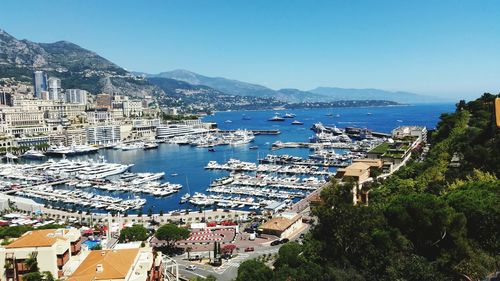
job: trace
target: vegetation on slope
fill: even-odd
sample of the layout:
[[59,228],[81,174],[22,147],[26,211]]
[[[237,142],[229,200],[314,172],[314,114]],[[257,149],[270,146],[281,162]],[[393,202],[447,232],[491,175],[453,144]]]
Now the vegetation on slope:
[[[281,247],[272,275],[266,280],[481,280],[499,269],[500,238],[500,186],[499,175],[500,133],[493,120],[493,95],[485,94],[480,99],[468,103],[460,102],[455,113],[443,115],[437,129],[432,135],[432,146],[425,161],[415,160],[386,180],[372,184],[371,199],[369,206],[352,205],[352,183],[341,185],[333,182],[321,193],[323,203],[312,210],[319,222],[311,231],[302,244],[292,243]],[[252,269],[258,279],[268,272],[253,264]],[[238,274],[249,278],[251,273],[243,263]]]

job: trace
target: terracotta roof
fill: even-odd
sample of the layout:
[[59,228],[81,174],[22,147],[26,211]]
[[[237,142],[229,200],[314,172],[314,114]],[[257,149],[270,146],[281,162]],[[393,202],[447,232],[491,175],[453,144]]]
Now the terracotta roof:
[[139,249],[106,250],[99,250],[91,251],[89,254],[76,270],[68,279],[68,281],[84,281],[101,280],[120,279],[124,279],[132,268],[135,260],[139,253]]
[[52,229],[45,230],[37,230],[29,231],[22,236],[10,243],[6,248],[18,248],[39,247],[49,247],[56,243],[58,239],[67,240],[64,237],[55,235],[58,230]]
[[275,217],[263,224],[258,228],[262,229],[273,230],[280,231],[284,231],[287,229],[300,218],[300,215],[297,215],[291,219],[284,217]]
[[347,167],[345,170],[344,176],[348,176],[357,177],[362,175],[369,171],[370,167],[370,165],[366,165],[368,164],[357,162],[359,163],[354,163]]

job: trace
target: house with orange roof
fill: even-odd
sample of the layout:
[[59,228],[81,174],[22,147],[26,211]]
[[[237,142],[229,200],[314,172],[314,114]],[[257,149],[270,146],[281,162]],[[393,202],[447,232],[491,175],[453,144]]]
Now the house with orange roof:
[[81,235],[79,229],[57,229],[37,230],[29,231],[9,244],[0,248],[0,265],[1,279],[8,280],[18,281],[22,280],[22,275],[31,272],[25,261],[30,258],[35,258],[37,262],[40,272],[49,271],[56,278],[62,277],[66,265],[72,256],[79,255],[81,248]]
[[164,280],[163,271],[163,261],[161,252],[155,252],[149,247],[143,248],[112,249],[106,250],[97,250],[91,251],[78,267],[66,281],[86,281],[109,280],[120,281],[118,280],[137,281],[157,281]]

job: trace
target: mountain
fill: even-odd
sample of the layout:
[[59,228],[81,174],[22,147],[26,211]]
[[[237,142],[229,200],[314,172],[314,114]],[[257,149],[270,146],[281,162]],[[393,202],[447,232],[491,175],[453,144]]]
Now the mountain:
[[168,78],[158,77],[149,77],[148,81],[163,90],[166,94],[158,98],[158,102],[162,105],[170,107],[180,107],[190,112],[198,112],[202,111],[207,112],[214,111],[237,110],[249,110],[266,109],[283,104],[272,98],[265,98],[250,96],[229,95],[220,91],[204,85],[194,85],[186,82]]
[[421,95],[413,93],[400,91],[395,92],[377,89],[359,89],[349,88],[327,87],[318,87],[314,89],[308,91],[310,92],[322,96],[327,99],[332,101],[339,100],[386,100],[404,103],[419,103],[443,101],[439,99],[434,97]]
[[60,41],[53,43],[38,43],[27,40],[19,40],[6,32],[0,29],[0,77],[13,77],[20,81],[31,82],[34,70],[42,70],[53,76],[60,78],[63,88],[81,88],[95,94],[102,92],[114,93],[141,97],[147,95],[159,95],[163,94],[161,90],[142,79],[138,79],[124,69],[93,52],[67,41]]
[[225,93],[233,95],[248,96],[271,97],[275,94],[275,91],[263,86],[220,77],[209,77],[185,70],[174,70],[172,71],[164,72],[157,74],[148,74],[147,77],[162,77],[186,82],[193,85],[205,85]]
[[209,77],[186,70],[174,70],[172,71],[162,72],[158,74],[153,74],[139,73],[151,77],[162,77],[182,81],[194,85],[205,85],[227,94],[235,95],[265,97],[271,97],[282,102],[291,103],[324,102],[329,102],[343,100],[383,100],[407,103],[417,103],[443,101],[433,97],[420,95],[418,94],[400,91],[394,92],[377,89],[354,89],[330,87],[319,87],[312,90],[306,91],[290,88],[275,90],[268,88],[264,86],[221,77]]

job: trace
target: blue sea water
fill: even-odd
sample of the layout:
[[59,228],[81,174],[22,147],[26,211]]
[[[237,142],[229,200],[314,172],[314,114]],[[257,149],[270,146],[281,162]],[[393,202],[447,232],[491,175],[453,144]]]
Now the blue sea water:
[[[234,158],[246,161],[256,162],[258,158],[270,153],[277,154],[290,154],[305,157],[310,153],[305,149],[286,149],[275,151],[270,150],[271,144],[276,141],[301,141],[306,142],[313,133],[310,128],[314,123],[318,122],[343,128],[350,126],[368,128],[374,131],[389,133],[393,128],[403,125],[422,125],[430,129],[435,128],[441,113],[454,111],[454,104],[423,104],[417,105],[386,107],[350,108],[317,109],[311,110],[306,109],[286,111],[297,115],[295,119],[287,119],[283,122],[271,122],[267,120],[275,115],[275,111],[218,112],[213,115],[204,117],[203,121],[217,123],[220,129],[280,129],[281,135],[260,135],[256,137],[254,143],[248,145],[235,147],[227,146],[216,147],[214,152],[210,152],[205,148],[197,148],[172,144],[161,144],[157,150],[134,150],[130,151],[108,150],[100,150],[99,155],[103,155],[110,162],[136,164],[131,168],[131,172],[166,172],[164,181],[183,184],[183,190],[169,197],[157,198],[153,196],[139,195],[149,201],[143,208],[144,214],[150,208],[156,213],[162,210],[166,212],[190,207],[186,205],[179,205],[180,197],[185,193],[204,192],[212,180],[228,174],[227,172],[205,170],[204,166],[211,160],[222,162]],[[92,192],[126,198],[133,198],[135,194],[119,192],[109,192],[97,190],[86,189]],[[304,125],[290,125],[293,120],[303,121]],[[248,149],[251,146],[259,146],[257,150]],[[84,158],[97,158],[97,155],[81,157]],[[175,172],[178,176],[171,176]],[[284,114],[285,110],[278,113]]]

